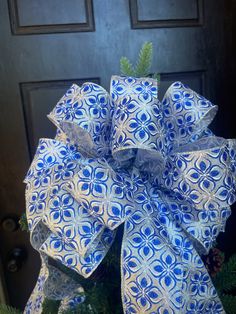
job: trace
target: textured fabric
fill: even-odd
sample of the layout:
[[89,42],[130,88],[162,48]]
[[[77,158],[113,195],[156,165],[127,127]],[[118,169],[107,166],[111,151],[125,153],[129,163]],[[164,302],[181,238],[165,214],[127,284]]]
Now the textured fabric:
[[[235,155],[236,141],[215,137],[207,127],[217,112],[216,106],[180,82],[172,83],[161,103],[158,99],[158,87],[155,79],[112,76],[110,96],[99,84],[85,83],[80,87],[73,84],[48,116],[58,129],[56,139],[41,139],[33,161],[25,179],[27,213],[32,245],[41,253],[42,267],[35,289],[26,306],[25,313],[41,313],[42,301],[45,296],[62,300],[60,310],[71,308],[84,301],[83,288],[47,262],[49,257],[76,271],[84,277],[89,277],[102,261],[113,242],[119,225],[124,223],[124,233],[121,252],[121,290],[124,313],[157,313],[161,314],[186,313],[223,314],[224,310],[200,256],[207,253],[212,246],[219,232],[224,231],[226,221],[230,214],[230,206],[235,200],[235,184],[236,166]],[[52,284],[56,276],[58,282]]]

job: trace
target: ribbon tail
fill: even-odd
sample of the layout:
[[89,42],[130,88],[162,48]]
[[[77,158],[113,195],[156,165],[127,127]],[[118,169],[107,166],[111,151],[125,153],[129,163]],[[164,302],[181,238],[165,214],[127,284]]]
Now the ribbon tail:
[[36,313],[34,314],[41,313],[42,311],[42,305],[45,298],[44,291],[43,293],[42,285],[44,285],[47,277],[48,275],[48,270],[45,263],[43,261],[41,267],[36,284],[28,300],[24,310],[24,314],[31,314]]
[[[190,238],[186,237],[186,233],[179,224],[172,219],[170,213],[161,210],[165,205],[161,200],[153,202],[149,192],[144,190],[136,197],[140,201],[134,215],[125,222],[121,261],[122,289],[122,296],[124,313],[162,313],[169,314],[192,313],[197,309],[202,313],[210,313],[225,314],[224,310],[209,276],[200,257],[196,251]],[[164,223],[163,217],[168,220],[168,224]]]
[[73,309],[79,304],[83,302],[85,298],[84,293],[82,286],[65,274],[60,270],[49,264],[48,256],[41,255],[42,264],[38,278],[34,289],[28,301],[24,310],[24,314],[33,314],[42,313],[43,309],[43,303],[46,298],[52,300],[62,300],[59,309],[59,314],[63,310]]

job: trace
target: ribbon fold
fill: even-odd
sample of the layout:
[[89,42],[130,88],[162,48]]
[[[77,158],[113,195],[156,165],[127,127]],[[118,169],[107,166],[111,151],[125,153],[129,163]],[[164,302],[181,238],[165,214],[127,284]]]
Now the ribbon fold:
[[48,117],[57,127],[56,139],[41,139],[32,163],[25,179],[27,216],[32,245],[39,251],[42,259],[42,266],[36,286],[25,308],[25,313],[42,313],[42,301],[45,296],[62,300],[59,313],[68,308],[72,308],[84,301],[83,288],[49,263],[49,257],[70,268],[87,278],[93,273],[102,261],[114,240],[118,226],[123,223],[124,227],[121,254],[121,290],[124,313],[157,313],[162,314],[191,313],[225,313],[214,287],[199,254],[206,254],[213,245],[218,233],[224,230],[226,221],[230,214],[230,205],[235,202],[236,150],[236,141],[216,137],[208,128],[216,113],[217,107],[182,83],[177,81],[169,87],[161,103],[158,99],[158,87],[155,79],[112,76],[110,95],[99,84],[85,83],[80,87],[74,84],[59,101]]

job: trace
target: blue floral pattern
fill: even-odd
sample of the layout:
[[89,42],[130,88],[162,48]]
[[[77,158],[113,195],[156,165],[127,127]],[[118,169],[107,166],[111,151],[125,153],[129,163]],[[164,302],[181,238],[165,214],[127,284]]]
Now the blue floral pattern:
[[167,91],[161,103],[158,99],[158,85],[155,79],[112,76],[110,96],[102,87],[93,83],[85,83],[80,87],[74,84],[59,101],[48,117],[59,128],[55,139],[41,139],[33,161],[25,178],[27,215],[33,247],[41,253],[42,265],[37,283],[25,309],[25,314],[41,313],[43,298],[48,297],[62,300],[60,311],[73,308],[84,300],[83,288],[50,263],[48,257],[74,270],[86,278],[90,276],[102,261],[113,242],[117,227],[123,223],[124,229],[121,252],[121,290],[124,313],[177,314],[210,313],[221,314],[225,312],[199,254],[208,253],[220,231],[224,231],[226,221],[231,213],[230,206],[235,200],[236,156],[236,141],[216,137],[207,127],[214,117],[217,107],[182,83],[176,81]]

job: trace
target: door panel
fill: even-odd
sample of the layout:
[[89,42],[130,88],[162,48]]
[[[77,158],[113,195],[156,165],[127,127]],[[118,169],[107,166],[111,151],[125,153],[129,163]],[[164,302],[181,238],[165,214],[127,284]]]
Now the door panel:
[[12,31],[13,34],[18,35],[56,33],[71,32],[94,31],[94,21],[92,0],[80,1],[82,0],[68,0],[70,1],[62,0],[60,1],[50,0],[46,2],[41,0],[40,1],[20,0],[8,0],[9,8],[9,15]]
[[[0,191],[0,251],[5,280],[10,303],[16,306],[23,307],[36,279],[40,263],[38,255],[30,246],[28,234],[19,230],[12,231],[6,228],[6,218],[15,221],[25,209],[24,198],[24,185],[22,181],[33,157],[39,137],[54,137],[55,129],[45,116],[73,82],[80,85],[85,81],[94,81],[109,89],[109,82],[112,74],[119,74],[119,58],[124,55],[134,61],[143,42],[152,40],[154,48],[154,58],[151,72],[161,72],[160,99],[167,88],[174,80],[181,80],[219,105],[219,113],[213,125],[215,132],[225,137],[236,137],[233,109],[234,103],[233,98],[235,66],[233,39],[233,29],[235,25],[235,4],[233,0],[226,1],[222,0],[129,0],[66,0],[31,1],[27,0],[1,0],[0,5],[0,27],[1,33],[0,42],[1,46],[0,53],[0,139],[1,143],[0,178],[1,182]],[[9,271],[12,251],[17,248],[22,250],[22,261],[16,272]],[[235,243],[227,241],[227,250],[231,252],[235,251]],[[232,229],[221,239],[227,239],[234,236]],[[235,220],[234,213],[229,222],[229,227]]]
[[176,1],[170,0],[149,0],[147,6],[147,1],[143,0],[130,0],[131,19],[132,27],[135,28],[173,27],[185,27],[198,26],[202,25],[203,21],[203,0],[180,0]]

